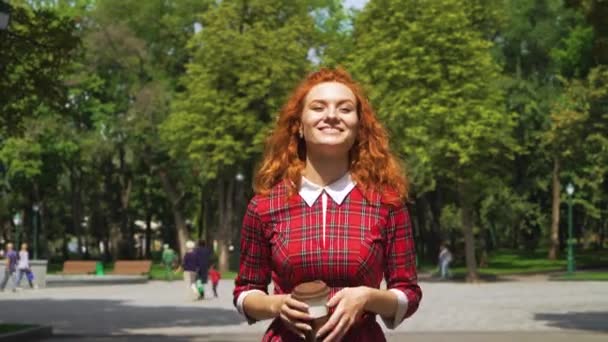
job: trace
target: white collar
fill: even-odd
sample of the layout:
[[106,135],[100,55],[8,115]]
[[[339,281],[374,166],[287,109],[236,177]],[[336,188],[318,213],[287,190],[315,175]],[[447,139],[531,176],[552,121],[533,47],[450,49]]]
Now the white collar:
[[310,181],[303,176],[302,175],[301,187],[298,194],[305,200],[309,207],[312,207],[316,200],[324,191],[339,205],[341,205],[345,198],[355,186],[349,173],[347,173],[339,179],[332,183],[324,187],[316,184]]

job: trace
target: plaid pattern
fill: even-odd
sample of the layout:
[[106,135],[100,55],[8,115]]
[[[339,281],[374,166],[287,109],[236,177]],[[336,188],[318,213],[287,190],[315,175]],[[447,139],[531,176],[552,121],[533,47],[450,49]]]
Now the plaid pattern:
[[[371,194],[365,197],[356,186],[339,206],[330,197],[327,203],[325,248],[322,239],[322,202],[319,198],[310,208],[298,194],[288,198],[286,183],[279,183],[267,197],[255,196],[249,204],[243,223],[241,239],[241,259],[239,273],[235,281],[234,300],[244,291],[257,289],[266,292],[272,276],[276,294],[290,293],[297,284],[318,279],[325,281],[332,289],[330,297],[344,287],[367,286],[378,289],[384,274],[389,289],[394,288],[404,292],[409,301],[405,317],[411,316],[417,309],[422,294],[417,282],[413,237],[409,216],[405,206],[397,207],[382,203],[380,194]],[[346,335],[345,341],[384,341],[384,335],[373,314],[369,313]],[[298,337],[287,330],[279,319],[275,319],[264,336],[263,341],[299,341]]]

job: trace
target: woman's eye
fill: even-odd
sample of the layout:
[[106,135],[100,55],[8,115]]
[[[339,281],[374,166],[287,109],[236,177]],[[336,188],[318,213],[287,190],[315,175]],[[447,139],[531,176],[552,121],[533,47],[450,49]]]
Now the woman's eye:
[[352,109],[347,107],[344,107],[340,109],[340,112],[343,113],[347,114],[348,113],[352,112]]
[[322,111],[323,109],[324,108],[319,106],[316,106],[312,107],[312,110],[317,111]]

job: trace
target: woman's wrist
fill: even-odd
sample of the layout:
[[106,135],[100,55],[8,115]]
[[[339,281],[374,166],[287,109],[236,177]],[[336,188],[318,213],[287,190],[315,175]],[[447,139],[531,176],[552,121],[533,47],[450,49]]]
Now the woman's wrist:
[[364,309],[366,311],[374,311],[370,308],[373,308],[374,296],[374,291],[378,291],[380,290],[376,289],[366,286],[359,286],[363,289]]
[[364,294],[364,299],[365,303],[364,308],[365,311],[374,313],[386,317],[393,317],[397,309],[397,298],[395,294],[391,291],[387,290],[382,290],[374,288],[368,287],[364,287],[367,289],[363,292]]
[[285,300],[288,295],[284,294],[280,294],[282,295],[273,295],[272,298],[270,308],[271,314],[272,312],[273,317],[277,317],[280,315],[281,307],[283,304]]

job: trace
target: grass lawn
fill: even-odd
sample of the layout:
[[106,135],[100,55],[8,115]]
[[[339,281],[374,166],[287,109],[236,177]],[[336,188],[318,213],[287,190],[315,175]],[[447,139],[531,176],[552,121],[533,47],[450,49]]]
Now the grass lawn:
[[[508,275],[548,273],[565,271],[567,266],[566,255],[564,252],[558,260],[551,260],[547,259],[547,251],[539,249],[538,251],[498,250],[489,255],[487,267],[477,269],[481,276],[495,277]],[[589,269],[608,269],[608,250],[602,250],[598,251],[575,251],[576,268],[580,270]],[[466,269],[465,265],[456,263],[451,269],[455,278],[465,277]],[[595,280],[607,276],[602,272],[596,272],[591,276],[591,272],[587,272],[585,277],[582,272],[581,275],[574,275],[581,280],[586,279]],[[422,264],[421,271],[433,272],[437,272],[437,265]]]
[[[165,267],[161,264],[153,264],[149,275],[151,280],[166,280]],[[222,279],[235,279],[237,272],[229,271],[222,273]],[[173,273],[173,280],[183,280],[183,272],[179,272],[177,273]]]
[[0,323],[0,334],[10,333],[34,327],[34,325],[18,324],[8,324]]
[[557,276],[551,278],[551,280],[586,281],[608,281],[608,272],[600,272],[584,271],[580,271],[572,274],[573,275],[564,274]]

